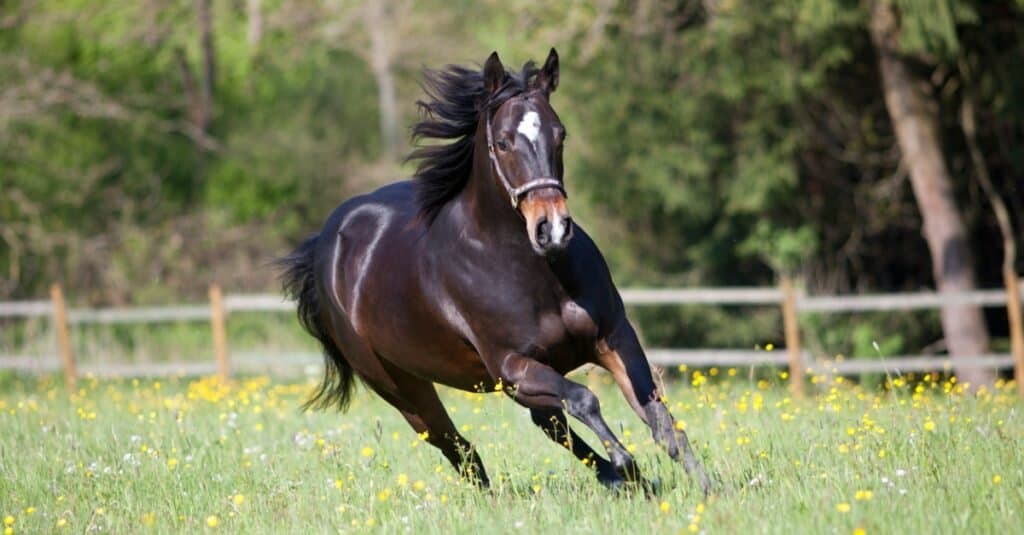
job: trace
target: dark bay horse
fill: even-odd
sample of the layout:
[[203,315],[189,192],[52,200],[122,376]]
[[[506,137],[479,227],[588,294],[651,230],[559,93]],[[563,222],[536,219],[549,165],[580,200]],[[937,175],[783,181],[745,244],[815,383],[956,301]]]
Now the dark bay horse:
[[[706,495],[711,485],[682,430],[678,430],[653,381],[650,368],[604,260],[591,238],[569,216],[563,179],[562,149],[566,132],[548,99],[559,83],[558,55],[553,48],[541,69],[528,62],[519,72],[507,72],[495,52],[489,56],[482,71],[453,67],[425,74],[424,119],[413,128],[414,138],[449,141],[419,146],[409,158],[420,161],[416,177],[343,202],[328,218],[322,230],[281,261],[285,291],[298,302],[298,317],[325,350],[326,376],[308,406],[345,408],[356,376],[401,413],[417,433],[424,433],[461,473],[486,486],[489,479],[478,454],[456,428],[439,399],[434,383],[471,391],[498,387],[530,411],[535,425],[581,460],[592,459],[600,482],[616,487],[627,481],[643,482],[633,458],[602,418],[597,397],[586,387],[566,379],[565,374],[589,362],[610,370],[632,408],[650,428],[656,441],[698,479]],[[609,459],[600,456],[568,427],[566,412],[591,429],[603,443]]]

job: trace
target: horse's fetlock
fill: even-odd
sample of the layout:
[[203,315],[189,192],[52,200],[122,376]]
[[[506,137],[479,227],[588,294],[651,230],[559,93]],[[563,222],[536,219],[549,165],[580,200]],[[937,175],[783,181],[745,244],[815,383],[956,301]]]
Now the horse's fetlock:
[[610,457],[613,466],[620,475],[627,480],[632,481],[637,481],[640,477],[639,468],[634,458],[625,451],[620,453],[612,453]]

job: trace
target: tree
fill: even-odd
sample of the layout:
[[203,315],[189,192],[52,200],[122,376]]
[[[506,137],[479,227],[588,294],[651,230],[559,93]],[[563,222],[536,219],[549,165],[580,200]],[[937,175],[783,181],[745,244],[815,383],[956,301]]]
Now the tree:
[[[976,286],[976,278],[965,226],[955,200],[953,180],[945,162],[940,134],[938,103],[933,95],[931,83],[915,69],[912,60],[902,51],[901,42],[900,14],[888,0],[878,0],[872,4],[869,26],[873,42],[877,50],[885,101],[904,161],[909,171],[914,194],[923,219],[923,233],[930,250],[935,283],[940,293],[952,293],[973,290]],[[947,346],[952,358],[980,356],[986,352],[988,344],[988,332],[980,307],[972,305],[953,304],[942,307],[941,315]],[[976,386],[992,383],[995,373],[981,368],[956,366],[955,370],[960,379]]]

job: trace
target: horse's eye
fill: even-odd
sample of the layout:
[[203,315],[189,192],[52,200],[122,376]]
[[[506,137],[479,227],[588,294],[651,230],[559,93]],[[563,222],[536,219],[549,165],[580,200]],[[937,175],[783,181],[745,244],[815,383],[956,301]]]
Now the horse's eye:
[[496,146],[500,151],[505,151],[509,150],[509,145],[507,141],[503,140],[499,140],[496,142]]

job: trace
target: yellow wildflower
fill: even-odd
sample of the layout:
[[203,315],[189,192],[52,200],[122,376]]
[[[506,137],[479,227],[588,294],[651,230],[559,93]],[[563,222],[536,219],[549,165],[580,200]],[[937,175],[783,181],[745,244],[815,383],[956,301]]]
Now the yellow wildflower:
[[219,520],[217,516],[215,515],[211,515],[206,518],[206,525],[211,528],[216,528],[219,524]]
[[851,507],[849,503],[844,502],[836,505],[836,510],[841,513],[848,513],[851,509]]

